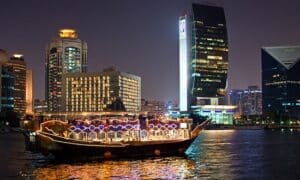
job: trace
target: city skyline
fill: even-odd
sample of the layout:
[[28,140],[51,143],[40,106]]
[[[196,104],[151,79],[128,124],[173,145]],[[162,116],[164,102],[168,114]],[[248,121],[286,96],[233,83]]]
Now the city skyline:
[[[2,2],[6,8],[0,12],[0,18],[4,25],[0,30],[1,38],[0,47],[12,54],[16,52],[24,54],[29,68],[33,69],[34,87],[34,98],[44,98],[44,50],[50,39],[55,37],[59,29],[66,27],[76,28],[81,39],[89,43],[88,72],[96,72],[113,65],[122,71],[138,75],[142,77],[142,97],[147,99],[178,100],[178,40],[178,17],[190,9],[191,2],[201,3],[203,1],[188,1],[184,2],[178,1],[162,1],[158,2],[148,1],[111,1],[96,1],[82,2],[62,1],[58,7],[56,3],[33,1],[24,2],[20,1]],[[256,1],[249,2],[219,1],[218,6],[224,7],[227,24],[229,40],[229,89],[243,89],[250,85],[260,85],[260,50],[262,46],[295,45],[300,41],[300,37],[296,35],[300,29],[300,25],[295,24],[297,17],[297,10],[300,5],[298,1],[291,1],[287,3],[283,1],[268,3],[267,9],[265,5],[267,1]],[[63,8],[68,6],[73,7],[66,12]],[[14,9],[14,13],[11,13],[10,9]]]

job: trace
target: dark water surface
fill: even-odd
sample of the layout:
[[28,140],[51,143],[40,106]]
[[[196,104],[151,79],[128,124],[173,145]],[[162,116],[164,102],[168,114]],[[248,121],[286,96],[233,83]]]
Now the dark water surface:
[[172,157],[152,158],[133,160],[123,160],[101,161],[82,163],[66,163],[56,162],[39,154],[35,154],[25,151],[25,147],[22,135],[18,134],[12,134],[0,135],[0,179],[102,179],[300,179],[300,132],[294,131],[283,131],[243,130],[209,130],[202,133],[187,151],[187,157]]

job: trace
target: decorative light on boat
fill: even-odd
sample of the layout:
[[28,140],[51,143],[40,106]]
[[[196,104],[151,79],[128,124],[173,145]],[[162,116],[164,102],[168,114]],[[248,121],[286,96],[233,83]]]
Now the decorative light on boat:
[[160,124],[155,125],[151,123],[150,125],[149,123],[149,128],[152,129],[175,129],[179,126],[176,124],[164,124],[158,123]]

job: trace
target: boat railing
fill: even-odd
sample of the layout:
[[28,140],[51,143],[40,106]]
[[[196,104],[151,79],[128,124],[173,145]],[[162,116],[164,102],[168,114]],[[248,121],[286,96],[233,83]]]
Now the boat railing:
[[75,121],[70,124],[60,121],[46,122],[41,124],[41,131],[45,132],[68,139],[83,141],[90,141],[108,143],[124,142],[143,141],[152,141],[175,140],[186,139],[190,138],[190,126],[185,123],[187,121],[167,121],[163,122],[155,120],[148,120],[143,128],[139,121],[129,121],[125,122],[116,120],[109,120],[107,121],[97,121],[98,123],[91,121]]

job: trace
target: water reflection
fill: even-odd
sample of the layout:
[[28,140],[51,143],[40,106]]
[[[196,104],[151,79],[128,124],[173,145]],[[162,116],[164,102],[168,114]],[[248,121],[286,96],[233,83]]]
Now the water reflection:
[[37,168],[33,173],[34,177],[37,179],[91,179],[109,179],[113,178],[118,179],[155,179],[159,178],[164,179],[189,179],[193,177],[191,173],[195,166],[194,162],[190,160],[180,157],[169,157],[167,158],[150,159],[140,160],[130,160],[110,161],[96,162],[92,163],[74,164],[65,164],[51,165],[44,167]]
[[277,131],[249,130],[238,131],[228,130],[219,130],[217,131],[204,131],[189,148],[187,153],[187,157],[169,157],[153,158],[134,160],[120,160],[79,163],[54,162],[43,157],[39,154],[24,153],[22,149],[24,145],[17,137],[13,136],[0,137],[0,147],[7,147],[10,151],[0,148],[1,155],[0,158],[0,179],[53,179],[299,179],[300,173],[299,169],[300,163],[300,131],[286,132]]

